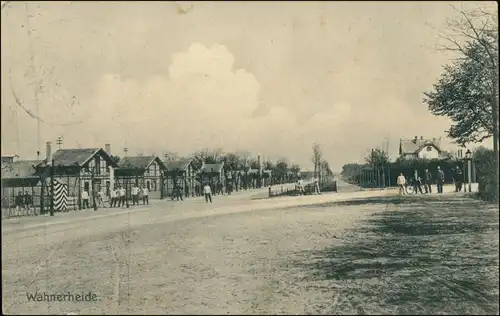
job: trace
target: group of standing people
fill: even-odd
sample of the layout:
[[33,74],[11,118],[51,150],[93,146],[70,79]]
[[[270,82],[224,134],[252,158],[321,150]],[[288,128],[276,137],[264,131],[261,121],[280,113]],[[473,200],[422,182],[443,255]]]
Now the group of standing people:
[[[127,193],[125,188],[118,185],[114,189],[110,190],[110,196],[109,205],[111,208],[118,207],[125,207],[127,196],[126,198]],[[132,205],[139,205],[139,201],[142,199],[143,205],[149,205],[149,191],[144,185],[141,189],[136,185],[134,185],[131,190]],[[82,191],[81,197],[82,209],[89,208],[90,202],[90,195],[87,189]],[[101,207],[104,206],[104,193],[101,189],[97,194],[96,204]]]
[[[126,193],[127,193],[125,187],[118,186],[112,190],[111,189],[110,196],[110,207],[124,207],[126,204],[126,198],[127,200]],[[131,190],[132,205],[138,205],[141,198],[144,205],[149,205],[149,191],[144,185],[141,189],[136,185],[134,185]]]
[[[415,193],[419,192],[422,194],[432,194],[432,184],[436,183],[437,189],[437,193],[442,195],[443,191],[443,186],[445,179],[445,175],[443,171],[438,165],[437,167],[435,180],[432,173],[427,169],[424,170],[423,178],[419,176],[417,169],[414,171],[413,180],[413,188]],[[406,187],[408,184],[406,179],[403,173],[400,173],[397,179],[397,184],[399,188],[399,195],[406,195]],[[424,189],[421,189],[423,185]],[[459,167],[456,168],[459,169]]]
[[34,205],[33,196],[28,193],[30,192],[26,191],[25,190],[24,195],[20,190],[14,200],[16,212],[20,215],[21,210],[25,210],[28,214],[30,212],[33,207],[34,210]]

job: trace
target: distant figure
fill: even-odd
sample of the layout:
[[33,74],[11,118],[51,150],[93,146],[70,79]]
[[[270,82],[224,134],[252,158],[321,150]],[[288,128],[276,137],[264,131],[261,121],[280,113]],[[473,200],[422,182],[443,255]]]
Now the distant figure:
[[224,194],[223,190],[223,186],[222,182],[218,182],[217,185],[217,192],[219,195],[223,195]]
[[117,199],[118,195],[116,188],[113,188],[110,192],[110,207],[112,208],[116,206]]
[[120,190],[121,203],[122,207],[125,207],[127,198],[126,196],[127,192],[126,194],[126,189],[125,187],[121,187]]
[[203,191],[205,198],[207,204],[210,200],[210,203],[212,203],[212,192],[211,188],[209,184],[205,184]]
[[321,194],[320,191],[319,183],[319,179],[315,177],[314,176],[313,181],[315,190],[315,194]]
[[89,194],[87,190],[85,189],[82,193],[81,200],[82,198],[82,209],[90,208],[89,207]]
[[28,215],[31,210],[31,207],[35,208],[34,207],[33,198],[26,190],[24,197],[24,202],[26,210],[28,213]]
[[104,199],[103,201],[104,194],[102,190],[103,189],[100,189],[97,194],[98,199],[97,201],[99,208],[100,206],[101,208],[104,203]]
[[443,185],[445,180],[445,176],[443,171],[441,169],[439,165],[437,168],[437,175],[436,179],[437,189],[437,193],[442,194],[443,192]]
[[432,180],[432,175],[427,168],[426,170],[425,168],[424,179],[424,187],[426,195],[427,193],[431,194],[432,192],[432,186],[431,188]]
[[149,197],[148,199],[149,189],[148,191],[147,187],[143,186],[142,190],[143,200],[143,205],[149,205]]
[[455,187],[455,192],[461,192],[463,184],[463,173],[459,166],[456,166],[456,168],[453,174],[454,176],[453,181],[454,179]]
[[15,201],[15,209],[17,213],[17,215],[20,215],[22,209],[23,211],[24,207],[24,198],[21,191],[19,191],[17,196],[16,197],[14,203]]
[[178,202],[180,200],[183,201],[182,192],[182,187],[180,183],[176,183],[174,187],[174,188],[171,200],[177,199]]
[[397,179],[397,184],[399,188],[399,195],[406,195],[405,188],[406,183],[406,179],[403,174],[404,173],[400,173],[400,174]]
[[136,185],[134,185],[131,190],[132,196],[133,205],[139,205],[139,196],[140,190],[138,186]]
[[297,182],[297,188],[300,196],[301,195],[305,195],[304,188],[303,180],[301,179],[300,178]]
[[422,182],[421,178],[418,174],[418,172],[416,169],[414,172],[414,182],[413,187],[414,185],[414,191],[416,195],[418,191],[419,192],[422,194],[423,194],[423,191],[421,186]]

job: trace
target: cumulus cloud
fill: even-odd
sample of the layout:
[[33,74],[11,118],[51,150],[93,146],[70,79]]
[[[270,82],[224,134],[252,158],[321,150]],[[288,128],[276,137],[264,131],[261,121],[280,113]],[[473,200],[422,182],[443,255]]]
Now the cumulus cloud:
[[[186,154],[205,147],[222,147],[227,150],[248,150],[254,152],[260,152],[263,146],[260,142],[266,137],[266,144],[271,137],[278,141],[289,134],[297,124],[295,117],[285,107],[271,106],[267,114],[259,117],[252,115],[259,105],[259,96],[260,84],[254,75],[243,69],[233,69],[234,57],[224,45],[205,46],[201,44],[192,44],[187,51],[175,53],[167,75],[154,77],[142,82],[124,78],[117,74],[108,74],[103,76],[96,85],[95,94],[87,103],[99,105],[99,110],[93,110],[86,114],[85,123],[79,128],[86,131],[89,140],[97,146],[102,145],[97,143],[105,140],[121,147],[128,147],[130,152],[155,152],[159,154],[164,150],[171,150]],[[272,149],[270,155],[279,153]]]

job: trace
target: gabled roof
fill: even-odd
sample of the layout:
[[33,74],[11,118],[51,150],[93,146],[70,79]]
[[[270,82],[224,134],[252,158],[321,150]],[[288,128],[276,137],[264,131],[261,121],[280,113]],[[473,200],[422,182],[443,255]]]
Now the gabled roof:
[[165,170],[166,169],[165,165],[161,159],[157,156],[138,156],[136,157],[125,157],[120,160],[118,164],[118,168],[123,169],[140,169],[144,170],[146,169],[155,161],[159,164],[160,168]]
[[[101,156],[109,163],[113,166],[116,166],[116,164],[106,152],[101,148],[79,148],[77,149],[59,149],[53,153],[52,159],[54,160],[54,165],[58,167],[69,167],[82,166],[91,160],[94,156],[98,154]],[[43,160],[42,166],[46,166],[47,162]]]
[[193,160],[192,158],[181,158],[176,160],[167,162],[166,165],[167,170],[171,171],[172,170],[178,170],[183,171],[187,169]]
[[409,154],[415,154],[417,153],[425,147],[427,146],[431,146],[435,147],[440,153],[442,151],[440,147],[441,139],[442,138],[429,140],[430,139],[415,138],[413,139],[401,139],[400,142],[400,148],[399,153],[400,155]]
[[200,171],[213,172],[221,172],[222,168],[224,167],[224,163],[214,164],[207,164],[203,163],[202,168],[201,166]]

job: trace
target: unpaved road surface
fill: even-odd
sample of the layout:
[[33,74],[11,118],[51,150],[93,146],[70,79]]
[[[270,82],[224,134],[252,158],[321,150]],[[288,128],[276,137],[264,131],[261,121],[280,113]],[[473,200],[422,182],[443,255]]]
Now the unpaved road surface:
[[[9,314],[61,314],[71,312],[82,314],[265,314],[439,313],[472,312],[481,314],[498,312],[498,244],[498,209],[478,202],[451,197],[413,197],[402,199],[389,197],[393,192],[363,192],[344,196],[348,198],[358,197],[366,200],[341,202],[338,194],[252,201],[244,199],[217,199],[210,205],[196,199],[185,203],[157,203],[149,207],[129,210],[114,210],[112,214],[93,213],[23,222],[2,224],[2,280],[3,312]],[[44,292],[49,294],[92,292],[98,299],[93,302],[28,302],[27,293]]]

